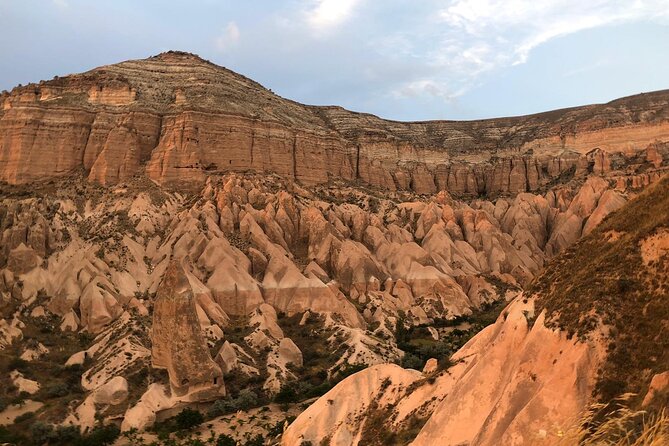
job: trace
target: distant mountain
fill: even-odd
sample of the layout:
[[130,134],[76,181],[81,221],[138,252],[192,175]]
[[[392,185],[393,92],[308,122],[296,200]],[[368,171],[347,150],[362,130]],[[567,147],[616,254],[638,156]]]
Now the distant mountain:
[[15,89],[0,96],[0,413],[0,443],[27,445],[98,444],[123,432],[178,446],[199,429],[204,437],[226,435],[243,444],[330,445],[415,444],[555,444],[589,405],[628,391],[637,392],[634,408],[666,406],[667,358],[667,179],[661,180],[669,169],[669,91],[640,95],[612,102],[522,117],[463,122],[395,122],[334,107],[309,107],[279,97],[251,80],[186,53],[169,52],[144,60],[126,62]]
[[392,190],[411,190],[422,195],[444,189],[457,196],[499,195],[541,190],[575,169],[602,172],[647,149],[650,143],[669,141],[669,90],[628,97],[605,104],[572,108],[527,116],[462,122],[451,121],[397,122],[333,107],[306,106],[278,96],[249,79],[188,53],[168,52],[146,59],[100,67],[87,72],[20,87],[0,96],[0,180],[14,185],[62,175],[82,168],[90,180],[110,185],[144,172],[158,184],[202,186],[209,171],[239,171],[273,172],[311,185],[337,178],[359,181]]

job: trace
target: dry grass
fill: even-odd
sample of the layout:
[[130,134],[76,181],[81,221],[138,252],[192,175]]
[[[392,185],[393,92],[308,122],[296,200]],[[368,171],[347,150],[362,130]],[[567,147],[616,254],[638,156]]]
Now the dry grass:
[[[538,305],[547,309],[549,316],[549,324],[581,339],[587,338],[591,332],[602,325],[609,327],[607,359],[600,370],[596,390],[599,401],[606,402],[625,393],[632,392],[638,395],[644,395],[651,377],[667,370],[669,361],[669,259],[666,255],[654,264],[644,266],[639,245],[642,241],[669,226],[669,175],[663,179],[606,219],[604,223],[574,246],[553,260],[530,287],[530,292],[538,295]],[[616,238],[607,237],[611,233],[621,234]]]
[[[623,406],[602,418],[601,414],[609,411],[609,405],[595,404],[587,411],[573,429],[567,431],[562,439],[558,444],[566,446],[576,445],[591,446],[664,446],[669,445],[669,412],[665,409],[657,412],[635,411]],[[632,399],[633,395],[627,394],[622,399]]]

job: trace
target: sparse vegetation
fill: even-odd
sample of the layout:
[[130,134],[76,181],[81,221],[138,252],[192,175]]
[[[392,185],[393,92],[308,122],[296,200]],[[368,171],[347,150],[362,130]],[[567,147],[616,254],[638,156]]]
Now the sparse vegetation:
[[[550,316],[549,324],[564,330],[570,335],[585,340],[594,329],[603,324],[609,327],[608,354],[605,363],[599,371],[596,393],[600,400],[605,402],[627,392],[643,395],[653,374],[665,371],[669,360],[669,337],[666,332],[669,319],[669,259],[666,255],[658,261],[645,265],[641,256],[640,243],[663,228],[669,228],[669,177],[665,177],[660,182],[646,190],[619,211],[612,214],[594,231],[550,263],[543,274],[534,281],[528,291],[539,295],[538,308],[546,307]],[[620,234],[613,239],[607,234]]]
[[204,417],[200,411],[188,408],[184,408],[175,418],[175,423],[177,428],[183,430],[190,429],[199,425],[204,421]]
[[115,425],[96,426],[89,432],[85,434],[81,434],[77,426],[71,426],[55,425],[39,421],[34,421],[28,429],[11,432],[0,425],[0,442],[19,445],[32,446],[107,446],[112,444],[120,435],[120,429]]
[[259,397],[253,390],[247,389],[242,389],[238,394],[236,398],[229,398],[217,400],[211,407],[207,413],[208,417],[212,418],[229,413],[235,412],[239,410],[248,410],[253,407],[257,407],[259,401]]
[[224,434],[221,434],[216,441],[215,446],[235,446],[238,444],[237,443],[234,439],[234,438]]
[[506,305],[506,301],[502,299],[485,305],[479,310],[474,312],[470,315],[461,316],[448,320],[439,320],[432,324],[432,328],[448,328],[447,332],[441,334],[439,339],[435,340],[426,326],[413,326],[407,327],[403,317],[398,321],[395,334],[397,346],[406,353],[399,364],[403,367],[422,370],[427,360],[434,357],[438,360],[439,370],[446,369],[453,365],[449,358],[477,333],[487,326],[495,322],[501,312]]
[[669,444],[669,415],[665,409],[658,412],[650,412],[630,409],[627,404],[633,395],[629,394],[621,399],[617,399],[614,403],[617,408],[613,412],[608,404],[595,404],[586,411],[578,422],[564,433],[560,433],[561,440],[557,443],[561,446],[570,446],[576,444],[586,446],[662,446]]
[[177,435],[171,435],[167,434],[160,436],[157,440],[147,443],[137,430],[133,429],[122,434],[123,439],[131,446],[226,446],[239,445],[233,438],[224,434],[218,436],[211,430],[208,435],[202,435],[197,432],[191,432],[187,431],[181,432]]

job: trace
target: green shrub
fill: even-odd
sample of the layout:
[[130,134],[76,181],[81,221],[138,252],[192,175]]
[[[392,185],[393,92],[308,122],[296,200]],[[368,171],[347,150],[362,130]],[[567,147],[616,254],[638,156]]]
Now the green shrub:
[[106,426],[100,426],[93,429],[89,434],[84,437],[80,443],[80,446],[104,446],[113,444],[120,434],[120,429],[115,425],[110,425]]
[[237,442],[230,436],[225,434],[221,434],[218,438],[216,442],[216,446],[236,446]]
[[242,389],[236,398],[229,398],[218,400],[214,403],[207,413],[210,418],[216,417],[239,410],[247,410],[258,405],[259,401],[258,395],[250,389]]
[[220,399],[215,401],[209,409],[207,413],[208,417],[213,418],[220,416],[233,411],[232,406],[232,399]]
[[247,439],[247,440],[244,444],[244,446],[264,446],[265,442],[265,440],[263,436],[259,434],[254,437]]
[[243,410],[247,410],[258,405],[258,397],[256,393],[249,389],[242,389],[239,393],[236,399],[235,398],[237,408]]
[[59,382],[61,383],[53,384],[45,388],[45,394],[47,398],[56,398],[65,396],[70,393],[70,389],[65,383]]
[[199,425],[204,421],[204,417],[201,412],[189,408],[185,408],[175,417],[175,421],[178,428],[182,430],[190,429]]
[[54,429],[52,425],[40,421],[36,421],[32,426],[30,430],[33,443],[40,445],[44,444],[52,438]]
[[15,418],[14,423],[16,424],[33,419],[35,417],[35,413],[33,412],[27,412],[22,414]]
[[424,368],[425,361],[422,360],[417,356],[411,353],[406,353],[402,359],[400,365],[404,368],[408,368],[418,370],[422,370],[423,366]]
[[278,392],[274,398],[275,403],[284,404],[298,402],[299,400],[297,393],[293,387],[289,385],[286,385],[281,387],[280,391]]
[[19,372],[24,373],[29,369],[29,363],[21,358],[15,357],[8,363],[7,370],[8,371],[18,370]]
[[57,426],[55,429],[49,441],[49,446],[89,446],[82,437],[77,426]]
[[0,426],[0,444],[8,443],[9,444],[22,445],[28,443],[28,439],[17,433],[9,430],[4,426]]
[[365,369],[369,366],[365,364],[347,364],[339,370],[337,378],[338,378],[335,383],[337,383],[347,377]]

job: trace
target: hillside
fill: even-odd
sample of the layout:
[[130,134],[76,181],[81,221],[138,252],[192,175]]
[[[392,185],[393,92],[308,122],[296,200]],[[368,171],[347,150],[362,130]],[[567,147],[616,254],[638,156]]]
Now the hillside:
[[556,440],[588,405],[627,391],[637,392],[634,408],[664,406],[667,335],[667,179],[659,180],[669,169],[669,91],[660,91],[593,105],[521,117],[473,121],[394,122],[336,107],[310,107],[280,97],[251,80],[190,54],[170,51],[144,60],[128,61],[17,88],[1,95],[0,128],[0,442],[34,446],[84,444],[125,433],[119,445],[174,441],[199,432],[247,445],[354,444],[500,444]]
[[[664,178],[610,216],[600,226],[550,262],[528,288],[507,306],[494,324],[481,331],[452,356],[445,367],[427,367],[421,372],[390,365],[373,366],[343,381],[300,414],[283,436],[283,446],[303,442],[328,445],[366,445],[405,444],[418,445],[579,444],[665,444],[669,434],[666,416],[662,419],[669,395],[669,315],[667,306],[669,270],[669,176]],[[634,443],[645,427],[645,440]],[[597,430],[596,439],[586,433],[588,429]],[[648,428],[654,417],[660,417],[655,427]]]
[[253,171],[278,174],[312,185],[339,178],[393,190],[408,190],[427,195],[444,189],[457,196],[496,196],[543,190],[575,172],[613,173],[631,164],[656,163],[668,149],[660,144],[669,141],[669,90],[623,98],[612,102],[519,117],[471,121],[394,122],[338,108],[306,106],[278,96],[249,79],[188,53],[168,52],[144,60],[128,61],[13,89],[0,97],[0,181],[17,184],[69,174],[82,168],[90,181],[113,185],[142,172],[158,184],[199,189],[209,173]]
[[662,180],[605,220],[598,228],[546,266],[546,270],[529,288],[528,293],[538,293],[538,305],[547,309],[551,325],[579,338],[585,338],[596,328],[603,325],[607,328],[609,338],[606,362],[600,371],[596,392],[603,402],[627,392],[637,393],[640,399],[646,393],[652,376],[669,371],[669,232],[669,177],[665,176]]

